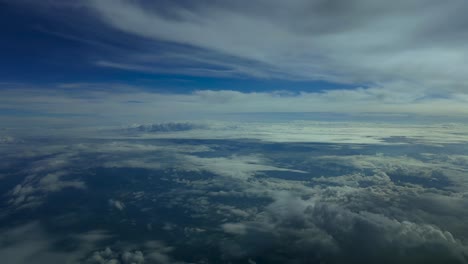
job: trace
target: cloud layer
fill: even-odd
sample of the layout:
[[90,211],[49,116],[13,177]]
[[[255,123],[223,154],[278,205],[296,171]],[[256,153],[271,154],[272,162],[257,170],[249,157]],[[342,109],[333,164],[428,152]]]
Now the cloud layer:
[[[93,137],[73,135],[73,141],[62,136],[45,142],[29,138],[0,146],[4,154],[0,169],[5,173],[1,178],[4,195],[0,217],[0,256],[9,256],[13,263],[29,263],[33,255],[41,262],[67,260],[72,263],[175,263],[179,260],[193,262],[343,263],[384,262],[393,263],[466,263],[468,258],[467,237],[467,172],[466,139],[454,142],[450,135],[467,134],[456,125],[383,127],[379,124],[315,123],[300,122],[285,124],[274,123],[262,126],[254,123],[223,126],[215,123],[195,130],[128,135],[126,130],[103,130]],[[301,141],[288,141],[291,133],[303,133]],[[392,133],[412,136],[387,139]],[[338,134],[327,138],[317,133],[327,134],[332,130]],[[216,129],[230,133],[216,135]],[[189,133],[201,133],[198,139]],[[31,219],[38,220],[35,224],[29,223]]]
[[[255,114],[270,113],[269,119],[280,117],[282,113],[284,119],[304,119],[308,116],[288,117],[286,113],[327,113],[343,115],[348,119],[355,117],[372,118],[372,114],[383,115],[379,120],[394,119],[402,122],[410,115],[422,117],[443,117],[445,121],[464,118],[468,112],[468,96],[460,94],[448,95],[444,98],[424,97],[424,93],[404,91],[405,87],[401,85],[395,89],[375,88],[348,90],[332,90],[320,92],[305,92],[295,93],[282,91],[272,92],[243,92],[228,90],[215,91],[211,90],[200,90],[182,94],[153,92],[145,88],[114,85],[105,83],[93,88],[83,84],[70,89],[42,88],[13,88],[0,90],[0,103],[4,112],[0,117],[0,121],[7,127],[20,127],[26,124],[40,126],[44,128],[63,127],[125,125],[136,123],[150,123],[193,120],[227,120],[225,119],[255,120]],[[144,130],[160,130],[189,129],[181,127],[173,127],[140,127]],[[325,114],[315,116],[323,120],[330,117]],[[413,117],[414,121],[421,120]],[[257,120],[262,119],[261,115]]]
[[433,88],[431,92],[435,93],[439,90],[466,91],[467,86],[466,72],[468,51],[465,44],[468,37],[464,32],[468,22],[463,12],[467,7],[467,2],[458,0],[447,3],[438,1],[404,1],[378,2],[366,0],[340,1],[327,1],[319,0],[309,1],[297,0],[285,2],[279,1],[205,1],[194,3],[183,1],[165,1],[154,3],[147,1],[120,1],[90,1],[90,7],[103,22],[122,31],[158,41],[166,41],[198,48],[199,51],[168,50],[156,56],[140,56],[125,62],[99,62],[101,66],[116,67],[140,70],[171,60],[199,66],[199,71],[240,74],[266,78],[321,79],[337,82],[364,83],[387,83],[395,81],[405,81],[416,86],[410,89]]
[[[20,117],[35,115],[43,118],[47,116],[49,126],[59,124],[64,115],[73,116],[83,122],[98,124],[96,113],[104,120],[115,122],[156,122],[172,120],[187,120],[228,113],[291,112],[374,113],[391,113],[448,116],[462,116],[467,114],[468,56],[466,27],[468,20],[463,12],[468,8],[466,1],[457,0],[447,3],[433,0],[391,1],[350,0],[345,3],[336,0],[252,1],[204,1],[193,3],[184,0],[168,1],[89,0],[78,3],[67,1],[38,1],[22,0],[8,4],[38,11],[37,15],[58,24],[66,23],[71,32],[60,32],[55,35],[95,47],[98,42],[100,50],[89,49],[92,66],[175,76],[202,76],[193,88],[189,83],[183,94],[168,92],[168,87],[158,83],[153,87],[139,87],[110,83],[82,83],[78,80],[49,87],[31,87],[1,83],[2,110],[8,114],[2,116],[3,122],[14,122]],[[213,80],[207,77],[244,79],[247,84],[254,79],[281,79],[291,81],[302,81],[300,87],[311,85],[310,92],[301,92],[288,87],[288,81],[280,91],[258,92],[247,92],[245,87],[203,87],[204,81]],[[309,81],[316,80],[348,84],[347,89],[331,90]],[[148,92],[157,89],[164,92]]]

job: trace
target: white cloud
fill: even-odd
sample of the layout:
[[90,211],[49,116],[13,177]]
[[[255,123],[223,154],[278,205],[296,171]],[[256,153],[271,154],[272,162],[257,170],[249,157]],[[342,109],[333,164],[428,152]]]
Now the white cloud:
[[[0,256],[4,264],[29,264],[58,263],[81,264],[85,263],[94,264],[133,264],[154,263],[158,264],[181,263],[173,260],[170,254],[173,248],[160,241],[143,241],[138,245],[127,244],[108,247],[101,250],[96,250],[96,248],[111,237],[108,233],[100,230],[93,230],[82,233],[67,232],[66,236],[47,232],[38,222],[31,222],[31,223],[6,229],[0,229]],[[78,245],[71,250],[64,250],[56,246],[60,243],[63,243],[63,239]]]
[[[57,154],[57,149],[44,149],[43,152],[35,153],[40,155],[49,152],[50,156],[45,158],[41,158],[34,162],[29,166],[22,169],[22,173],[27,174],[24,180],[7,193],[9,199],[8,203],[17,208],[21,208],[34,207],[42,204],[49,193],[58,192],[64,189],[70,188],[75,189],[85,189],[86,185],[83,181],[76,179],[64,179],[70,172],[70,170],[73,165],[78,159],[73,152],[63,152],[63,146],[60,146]],[[15,149],[15,152],[22,152]],[[26,155],[31,155],[31,152]]]
[[[162,201],[167,208],[182,207],[190,217],[214,220],[221,218],[217,229],[227,233],[222,245],[227,256],[245,256],[255,261],[255,250],[285,249],[307,256],[311,252],[321,252],[325,258],[330,254],[352,258],[360,258],[352,253],[352,246],[357,239],[377,242],[361,244],[372,253],[387,248],[392,252],[403,252],[412,256],[425,256],[435,254],[457,261],[466,253],[466,244],[461,238],[466,237],[466,187],[461,180],[466,177],[466,157],[460,154],[454,155],[438,153],[439,147],[425,146],[424,151],[432,151],[418,156],[397,156],[394,150],[406,151],[398,145],[358,145],[364,154],[376,149],[391,152],[394,156],[376,155],[348,155],[340,151],[360,152],[350,144],[326,144],[323,150],[339,154],[321,153],[320,144],[305,144],[309,141],[349,143],[382,143],[387,136],[406,136],[420,138],[418,142],[443,143],[464,142],[466,125],[416,125],[400,126],[365,123],[296,122],[292,123],[210,123],[204,131],[187,131],[162,133],[169,138],[207,138],[230,139],[249,138],[283,142],[293,138],[300,143],[283,143],[285,147],[311,148],[311,156],[306,153],[288,166],[283,165],[283,158],[297,159],[288,149],[271,153],[262,148],[273,144],[251,140],[223,141],[152,140],[144,135],[139,138],[111,134],[111,141],[96,141],[108,138],[106,131],[85,143],[51,146],[38,153],[39,160],[24,168],[24,172],[33,173],[12,194],[34,197],[39,185],[45,192],[58,190],[67,184],[59,182],[66,170],[86,165],[92,160],[91,166],[125,166],[153,169],[167,169],[163,179],[177,183],[166,191],[138,194],[129,189],[125,204],[134,206]],[[154,251],[142,246],[123,248],[111,247],[113,253],[108,257],[105,249],[99,249],[96,258],[90,255],[96,263],[111,261],[124,263],[123,255],[135,261],[145,260],[171,264],[170,247],[156,245]],[[400,171],[401,176],[419,177],[424,180],[432,177],[432,172],[441,171],[456,187],[438,188],[425,187],[419,184],[396,184],[387,174]],[[308,168],[328,168],[345,167],[347,172],[334,176],[323,174]],[[185,235],[193,237],[213,231],[196,226],[185,228]],[[294,180],[274,176],[283,172],[288,175],[305,172],[295,167],[307,168],[304,180]],[[108,204],[119,211],[126,207],[122,201],[111,199]],[[207,171],[222,177],[202,177],[203,173],[178,173],[181,171]],[[232,142],[239,143],[240,150],[226,154],[225,149]],[[233,205],[222,203],[238,199],[250,201]],[[267,206],[257,204],[258,200],[267,201],[275,201]],[[10,151],[23,151],[22,147]],[[268,171],[278,172],[269,176]],[[154,221],[154,231],[158,230]],[[390,257],[400,256],[396,253]]]
[[31,264],[54,263],[67,263],[74,264],[81,263],[80,261],[86,253],[103,240],[111,236],[99,230],[90,231],[85,233],[77,234],[69,233],[68,239],[73,239],[80,247],[70,251],[62,251],[56,248],[56,244],[60,242],[61,237],[47,233],[41,225],[37,222],[31,222],[31,223],[10,228],[6,230],[0,228],[0,257],[5,264]]
[[[305,255],[309,259],[315,259],[319,261],[334,262],[344,259],[350,262],[371,261],[384,258],[388,261],[403,262],[409,259],[420,261],[428,256],[438,259],[455,263],[464,263],[468,248],[462,241],[455,238],[450,232],[442,230],[436,226],[406,221],[399,221],[380,214],[371,213],[364,211],[355,212],[331,203],[324,203],[312,199],[304,200],[294,195],[281,193],[275,197],[276,201],[267,207],[267,214],[259,215],[256,220],[237,223],[223,224],[222,228],[226,232],[235,236],[231,243],[226,243],[225,252],[236,257],[254,257],[260,252],[269,252],[267,258],[271,261],[281,261],[281,254],[276,254],[276,249],[287,251],[290,257],[302,259]],[[359,248],[360,254],[354,254]]]
[[[176,51],[168,50],[160,56],[170,60],[180,60],[180,56],[187,56],[186,62],[201,61],[214,61],[206,70],[221,65],[236,65],[227,68],[235,74],[250,75],[245,69],[250,66],[253,76],[289,78],[324,79],[333,81],[387,83],[391,81],[409,81],[415,83],[417,89],[428,90],[432,92],[452,90],[466,91],[467,85],[466,72],[468,51],[464,44],[468,38],[463,32],[468,22],[462,10],[467,8],[466,2],[456,0],[449,3],[434,1],[404,1],[378,2],[366,0],[355,0],[344,3],[337,1],[262,1],[207,1],[190,4],[176,2],[157,5],[142,1],[97,1],[90,1],[90,7],[100,19],[109,25],[122,31],[158,41],[167,41],[198,48]],[[161,58],[154,64],[154,54],[138,55],[131,62],[134,69],[157,68],[153,65],[161,62]],[[128,63],[113,62],[116,66]],[[113,66],[109,61],[107,66]]]
[[128,264],[140,264],[145,263],[145,259],[142,252],[137,250],[133,252],[129,251],[125,251],[122,253],[117,252],[113,252],[108,246],[104,250],[100,251],[96,251],[87,259],[86,263],[105,264],[121,264],[119,263]]
[[86,259],[85,263],[94,264],[137,264],[152,263],[159,264],[180,263],[175,261],[168,255],[173,249],[172,247],[168,247],[162,241],[147,241],[142,244],[144,245],[132,246],[127,246],[123,248],[119,247],[113,249],[109,246],[102,250],[95,251]]
[[227,233],[232,234],[239,235],[243,235],[247,234],[247,229],[245,225],[241,223],[227,223],[222,225],[222,230]]
[[255,174],[267,171],[280,171],[302,173],[307,173],[303,171],[283,168],[281,168],[267,164],[269,162],[258,155],[242,156],[221,157],[213,158],[203,158],[185,155],[181,160],[181,168],[188,170],[205,170],[222,176],[243,179],[247,179],[255,175]]
[[125,204],[122,202],[117,200],[111,199],[109,201],[109,205],[112,207],[117,209],[121,211],[125,209]]
[[461,124],[402,124],[367,122],[344,122],[294,121],[286,122],[282,121],[264,122],[225,122],[211,121],[207,122],[206,129],[201,129],[185,132],[157,134],[148,133],[134,134],[141,139],[229,139],[234,140],[253,139],[261,140],[267,142],[309,142],[361,144],[368,144],[385,145],[396,144],[398,145],[416,143],[434,145],[466,142],[468,138],[465,133],[468,129],[467,125]]
[[[152,123],[182,120],[228,120],[234,118],[233,114],[238,114],[237,118],[245,120],[253,113],[270,113],[271,118],[275,117],[275,113],[328,113],[344,114],[349,119],[360,117],[373,117],[369,114],[382,114],[382,121],[390,114],[401,115],[400,121],[406,119],[407,115],[464,118],[468,112],[467,98],[454,95],[443,97],[429,97],[417,91],[411,93],[412,88],[401,85],[393,90],[382,87],[350,90],[336,90],[320,92],[304,92],[295,94],[282,92],[251,92],[199,90],[189,94],[178,94],[149,92],[137,87],[122,92],[80,90],[77,97],[76,92],[41,89],[34,90],[22,89],[0,89],[0,102],[5,108],[21,110],[30,113],[22,116],[0,115],[0,120],[6,127],[34,129],[35,133],[48,128],[81,127],[84,133],[86,127],[93,126],[126,125],[134,123]],[[139,101],[144,102],[136,104],[124,103],[131,101]],[[112,89],[113,85],[103,84],[104,88]],[[317,114],[316,117],[325,117]]]

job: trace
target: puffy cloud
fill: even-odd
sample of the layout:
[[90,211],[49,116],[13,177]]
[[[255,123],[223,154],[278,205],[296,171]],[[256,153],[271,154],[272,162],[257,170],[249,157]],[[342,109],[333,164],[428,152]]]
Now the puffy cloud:
[[[6,229],[0,229],[0,256],[5,264],[21,264],[60,263],[81,264],[85,263],[94,264],[136,264],[151,263],[158,264],[181,263],[176,261],[169,255],[173,249],[162,242],[153,240],[145,241],[138,245],[123,244],[112,247],[107,247],[101,250],[95,249],[104,242],[113,237],[108,233],[101,230],[92,230],[80,233],[67,232],[67,235],[48,232],[39,222],[32,222],[27,224],[21,225]],[[65,240],[68,244],[66,250],[58,245],[64,243]]]
[[27,224],[17,226],[6,229],[0,229],[0,255],[3,263],[10,264],[29,264],[52,263],[72,263],[70,264],[80,263],[83,256],[99,242],[110,237],[107,233],[99,230],[95,230],[83,233],[77,233],[68,232],[67,241],[73,242],[76,247],[72,247],[72,250],[64,251],[56,246],[62,241],[63,237],[53,234],[48,233],[39,222],[32,222]]
[[246,225],[245,225],[241,223],[225,223],[227,224],[223,224],[222,227],[223,231],[229,234],[241,235],[245,235],[247,232],[247,230]]
[[111,199],[109,201],[109,205],[112,207],[117,209],[121,211],[125,209],[125,204],[122,202],[117,200]]
[[128,264],[140,264],[145,263],[145,259],[141,251],[132,251],[134,252],[127,251],[122,252],[124,253],[113,252],[108,246],[104,250],[100,251],[96,251],[87,259],[86,263],[105,264],[121,264],[119,263]]
[[[390,181],[419,185],[430,188],[440,188],[457,191],[463,191],[468,185],[468,183],[462,175],[464,170],[465,165],[463,156],[457,155],[446,155],[434,156],[430,155],[430,159],[420,157],[419,159],[405,155],[401,156],[391,156],[380,154],[373,155],[357,155],[335,156],[324,156],[310,159],[315,165],[323,168],[331,166],[345,170],[353,169],[354,175],[343,175],[331,178],[325,177],[313,179],[317,181],[351,184],[357,185],[361,183],[377,182],[384,183]],[[370,173],[374,177],[366,177],[366,171]]]
[[85,189],[86,187],[85,183],[81,180],[77,179],[66,179],[75,157],[72,153],[61,154],[50,157],[40,159],[24,169],[23,173],[27,174],[24,180],[8,192],[9,204],[15,207],[20,208],[34,207],[42,204],[49,193],[58,192],[68,188],[79,189]]
[[10,136],[1,136],[0,134],[0,144],[11,144],[17,142],[17,141],[14,137]]
[[178,263],[171,258],[168,254],[172,251],[172,248],[167,246],[163,243],[159,241],[148,241],[141,245],[141,250],[134,249],[130,250],[123,248],[115,248],[114,250],[108,247],[100,251],[95,251],[86,259],[85,263],[94,264],[137,264],[150,263],[161,264]]
[[[285,261],[296,263],[303,263],[304,261],[315,262],[339,263],[346,260],[347,263],[356,263],[380,261],[391,263],[438,263],[442,262],[459,263],[466,263],[467,259],[468,247],[450,233],[432,225],[422,224],[406,221],[399,221],[385,216],[364,211],[356,212],[332,204],[302,199],[289,194],[281,194],[276,197],[276,201],[267,207],[267,215],[261,215],[254,221],[223,224],[223,230],[228,233],[234,235],[232,240],[224,245],[225,252],[234,258],[251,258],[255,260],[255,256],[259,256],[264,260],[276,262]],[[280,252],[289,252],[284,255]]]
[[[125,190],[109,190],[113,196],[104,195],[101,202],[119,210],[125,207],[141,210],[126,217],[135,219],[118,219],[121,228],[130,223],[133,228],[154,234],[168,232],[185,235],[186,241],[180,243],[190,249],[202,240],[214,248],[213,236],[221,246],[225,262],[232,261],[319,263],[323,261],[334,263],[351,262],[377,262],[381,256],[391,262],[466,263],[466,206],[466,159],[462,143],[466,127],[462,125],[414,125],[394,127],[378,124],[348,123],[298,122],[294,123],[251,124],[213,123],[203,131],[186,131],[161,133],[180,140],[165,140],[153,135],[136,138],[107,133],[105,129],[93,138],[62,145],[63,140],[48,142],[48,147],[22,156],[23,146],[9,150],[28,161],[19,174],[28,176],[13,193],[35,198],[40,185],[44,194],[60,190],[74,180],[65,176],[67,171],[107,167],[120,168],[128,167],[149,169],[152,177],[135,177]],[[119,246],[112,243],[107,251],[101,243],[96,252],[82,255],[97,263],[124,263],[124,258],[136,262],[143,260],[148,263],[172,263],[171,248],[163,244]],[[440,177],[449,179],[447,186],[434,186],[413,182],[399,183],[392,174],[424,180]],[[386,138],[393,135],[405,135],[416,138],[422,135],[417,145],[410,145],[411,141],[385,142]],[[174,219],[168,214],[158,214],[160,208],[176,211],[196,221],[180,221],[178,214]],[[321,140],[321,144],[302,142],[298,139]],[[372,144],[363,144],[368,136],[373,136]],[[190,133],[198,133],[199,140],[194,140]],[[420,144],[437,142],[438,146]],[[175,222],[164,227],[163,222]],[[151,187],[158,183],[157,192]],[[227,133],[214,135],[213,131]],[[288,142],[292,136],[297,142]],[[332,138],[325,136],[336,133]]]

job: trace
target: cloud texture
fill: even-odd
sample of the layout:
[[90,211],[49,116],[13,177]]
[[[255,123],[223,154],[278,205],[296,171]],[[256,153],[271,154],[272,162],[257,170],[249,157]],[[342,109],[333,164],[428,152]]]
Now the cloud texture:
[[[337,1],[314,0],[275,1],[205,1],[194,3],[183,1],[120,1],[90,1],[90,6],[105,23],[122,31],[158,41],[166,41],[198,48],[199,52],[168,52],[156,57],[142,56],[130,63],[151,67],[152,61],[165,60],[200,62],[210,65],[213,72],[229,72],[266,78],[319,79],[340,82],[363,83],[388,83],[394,81],[404,81],[414,89],[433,88],[437,90],[466,91],[467,85],[466,72],[468,51],[464,44],[467,40],[466,28],[468,20],[462,11],[468,7],[465,1],[457,0],[449,2],[431,1],[371,1],[367,0]],[[119,67],[115,64],[100,62],[100,66]]]

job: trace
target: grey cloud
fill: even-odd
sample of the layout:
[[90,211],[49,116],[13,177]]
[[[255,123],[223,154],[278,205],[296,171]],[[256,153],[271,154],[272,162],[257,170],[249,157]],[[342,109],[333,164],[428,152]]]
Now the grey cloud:
[[145,259],[142,252],[137,250],[132,252],[130,251],[125,251],[121,253],[112,251],[108,246],[104,250],[100,251],[96,251],[87,259],[86,263],[105,264],[117,264],[121,263],[126,264],[140,264],[145,263]]
[[227,224],[223,224],[222,227],[223,231],[229,234],[241,235],[245,235],[247,233],[247,229],[245,224],[239,223],[225,223]]
[[[75,91],[55,91],[51,89],[37,89],[33,91],[26,89],[6,89],[0,91],[0,103],[8,108],[39,113],[44,117],[31,116],[25,117],[16,117],[0,116],[0,121],[4,124],[22,129],[25,134],[30,131],[46,133],[51,130],[41,129],[44,122],[51,125],[49,129],[59,124],[74,128],[76,133],[91,133],[90,128],[83,129],[86,125],[101,126],[115,126],[127,123],[131,120],[139,124],[154,122],[156,130],[168,130],[159,125],[163,123],[186,123],[181,120],[195,121],[200,120],[234,120],[233,114],[242,114],[244,119],[255,113],[271,113],[270,118],[275,116],[275,113],[316,113],[311,118],[325,118],[317,113],[334,113],[350,115],[349,118],[355,118],[359,115],[371,113],[424,115],[448,118],[458,118],[465,123],[466,119],[468,97],[460,94],[437,97],[428,96],[416,86],[408,86],[401,82],[380,87],[346,90],[332,90],[320,92],[289,93],[273,92],[243,92],[228,90],[215,91],[209,90],[195,91],[189,94],[176,94],[145,91],[137,87],[116,93],[112,91],[100,91],[80,90],[78,97]],[[129,105],[126,101],[144,101],[145,103]],[[29,93],[28,97],[24,98],[24,93]],[[143,126],[143,130],[152,128]],[[290,118],[298,118],[293,114]]]
[[[112,141],[88,141],[75,145],[60,145],[44,150],[39,154],[47,156],[24,170],[34,174],[22,186],[34,188],[43,183],[52,191],[64,168],[75,168],[79,157],[101,167],[108,160],[113,166],[160,169],[165,181],[172,181],[178,185],[154,194],[149,191],[145,195],[133,193],[130,188],[124,201],[131,207],[150,202],[162,201],[167,208],[182,208],[190,217],[213,221],[220,219],[218,231],[226,232],[220,241],[226,260],[239,260],[262,262],[318,263],[322,261],[341,263],[348,261],[357,263],[381,261],[381,257],[386,257],[389,263],[407,262],[466,263],[466,242],[459,239],[466,236],[466,187],[459,182],[460,189],[434,189],[416,184],[398,185],[391,180],[387,173],[398,171],[423,177],[431,177],[431,173],[438,167],[451,178],[457,170],[457,177],[465,176],[466,156],[454,155],[425,154],[425,160],[401,156],[367,155],[344,155],[356,152],[345,144],[334,144],[329,148],[319,149],[324,144],[282,143],[279,153],[270,147],[281,145],[254,141],[229,141],[243,150],[226,153],[219,141],[204,141],[207,145],[172,144],[161,141],[125,138],[120,141],[112,137]],[[271,134],[276,131],[280,138],[290,134],[293,127],[315,139],[336,130],[340,137],[367,134],[383,136],[394,133],[417,136],[428,131],[436,135],[442,127],[434,126],[409,127],[397,127],[395,132],[379,124],[329,124],[300,122],[296,124],[266,124],[260,131],[258,123],[240,126],[238,131],[250,130],[251,134],[240,134],[243,139],[246,135]],[[112,254],[107,254],[105,249],[98,249],[95,261],[123,261],[123,255],[135,261],[171,263],[171,247],[153,242],[151,246],[110,247]],[[350,172],[327,178],[304,173],[309,163],[323,168],[343,166]],[[318,156],[312,160],[300,153],[301,158],[296,161],[288,147],[299,147],[312,155],[323,155],[322,150],[342,154],[338,156]],[[380,144],[371,146],[358,141],[359,152],[384,150],[392,153],[401,146]],[[183,230],[188,238],[211,233],[210,228],[187,227]],[[311,178],[300,181],[274,177],[283,172],[287,176],[300,172]],[[440,132],[443,138],[453,132],[460,132],[458,125],[452,125]],[[109,203],[117,209],[123,209],[123,204],[115,199]],[[195,154],[208,150],[212,151],[206,156]],[[168,226],[164,229],[180,229],[182,225],[175,227]],[[225,130],[233,130],[230,126],[220,126]],[[233,205],[224,201],[242,201]],[[428,151],[440,149],[427,147]],[[265,146],[273,152],[265,151]],[[25,188],[25,194],[31,189]],[[255,154],[262,151],[263,155]]]
[[125,209],[125,204],[122,202],[117,200],[111,199],[109,201],[109,205],[112,207],[117,209],[121,211]]
[[31,264],[54,263],[65,263],[76,264],[81,263],[81,258],[99,242],[109,237],[109,235],[101,231],[97,230],[79,234],[69,233],[68,239],[73,241],[77,247],[72,250],[64,251],[57,248],[57,243],[61,242],[61,237],[47,233],[39,222],[31,222],[31,223],[0,230],[0,257],[5,264]]
[[49,192],[57,192],[67,188],[81,189],[85,189],[86,187],[85,183],[81,181],[77,180],[64,180],[60,178],[66,174],[63,173],[52,173],[37,179],[33,181],[28,181],[17,185],[8,193],[10,197],[9,202],[11,205],[16,206],[20,208],[29,207],[33,207],[41,204]]
[[18,140],[11,136],[4,136],[0,135],[0,144],[12,144],[18,142]]
[[204,125],[195,123],[185,122],[170,122],[166,123],[144,124],[135,124],[126,129],[129,132],[151,133],[166,132],[170,132],[187,131],[195,129],[201,129],[206,128]]
[[[225,243],[224,248],[225,252],[234,258],[251,258],[255,260],[255,256],[264,256],[262,260],[277,263],[286,261],[292,263],[340,263],[344,262],[349,263],[377,262],[394,263],[467,263],[468,247],[450,233],[432,225],[422,224],[406,221],[400,221],[378,214],[363,211],[356,212],[331,204],[305,200],[289,195],[281,195],[268,209],[268,215],[259,217],[256,221],[225,224],[222,229],[233,235],[233,240]],[[288,256],[294,256],[288,259],[280,252],[288,252]]]
[[120,1],[91,1],[90,7],[95,10],[101,19],[110,25],[126,32],[153,39],[186,44],[206,50],[260,63],[262,70],[275,78],[275,72],[287,72],[291,78],[324,79],[334,81],[387,83],[391,81],[413,81],[419,89],[430,86],[434,89],[457,90],[466,90],[466,59],[468,52],[464,44],[468,37],[464,32],[468,21],[463,12],[467,7],[466,1],[403,1],[379,2],[366,0],[342,1],[262,1],[201,1],[193,4],[182,1],[174,1],[155,4],[147,1]]
[[66,238],[68,242],[73,241],[73,248],[65,251],[57,247],[58,243],[63,243],[63,236],[46,232],[42,225],[36,221],[28,224],[0,230],[0,256],[4,264],[30,264],[53,263],[88,264],[139,264],[148,263],[159,264],[180,263],[173,260],[169,254],[174,249],[159,241],[147,241],[139,245],[116,245],[112,247],[107,247],[101,250],[96,250],[97,245],[112,237],[107,233],[99,230],[95,230],[82,233],[68,233]]
[[102,250],[95,251],[88,256],[84,263],[95,264],[138,264],[151,263],[158,264],[181,263],[173,260],[169,253],[174,249],[166,245],[160,241],[147,241],[141,245],[132,245],[108,247]]
[[18,184],[11,190],[7,194],[9,204],[14,207],[19,208],[35,207],[43,203],[49,193],[57,192],[67,188],[80,189],[85,189],[86,185],[83,181],[76,179],[64,179],[69,173],[71,167],[77,160],[73,152],[68,152],[62,153],[63,149],[58,153],[60,154],[55,153],[50,157],[40,159],[24,169],[23,173],[28,174],[22,182]]
[[280,168],[275,166],[269,165],[269,161],[264,158],[260,155],[236,156],[235,155],[228,157],[204,158],[186,155],[187,156],[181,156],[180,159],[184,165],[180,168],[190,171],[193,170],[195,171],[200,170],[208,171],[216,174],[217,175],[231,178],[244,179],[244,180],[266,171],[278,171],[302,173],[307,173],[303,171],[284,168]]

